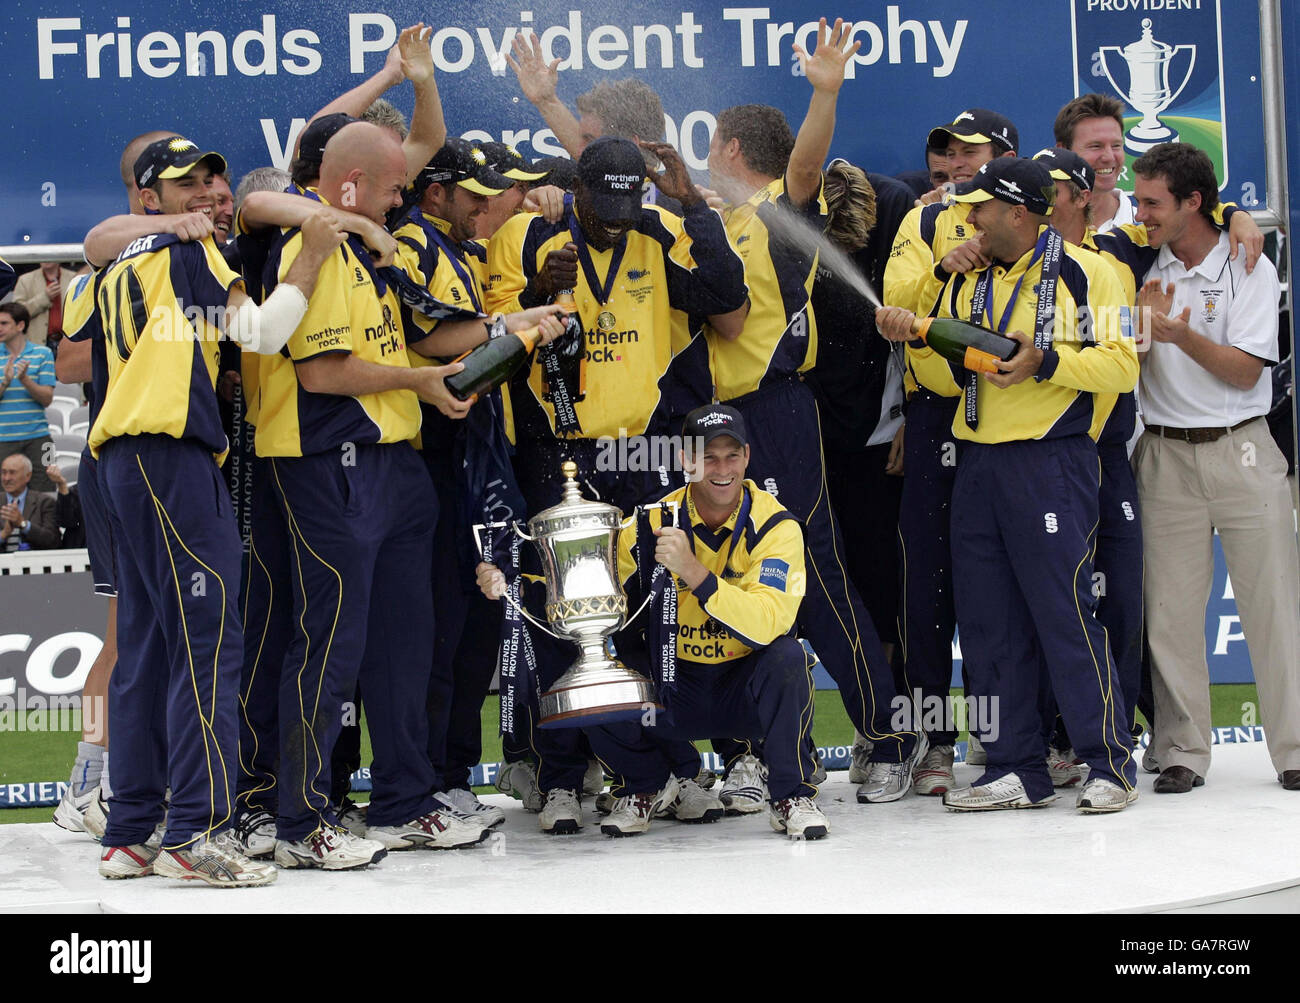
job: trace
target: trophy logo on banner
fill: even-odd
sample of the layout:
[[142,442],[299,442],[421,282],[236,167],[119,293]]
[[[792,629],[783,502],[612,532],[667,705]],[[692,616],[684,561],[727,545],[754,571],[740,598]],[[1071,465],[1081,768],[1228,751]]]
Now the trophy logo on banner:
[[[1121,48],[1117,46],[1102,46],[1100,63],[1108,81],[1124,101],[1142,115],[1141,120],[1125,133],[1125,150],[1139,156],[1160,143],[1179,141],[1179,132],[1157,117],[1176,100],[1190,81],[1196,60],[1196,45],[1172,45],[1153,39],[1151,18],[1144,18],[1141,23],[1142,35],[1140,39]],[[1117,83],[1110,64],[1117,56],[1127,68],[1127,86]],[[1171,88],[1171,68],[1184,53],[1181,83],[1175,88]]]
[[1075,96],[1090,92],[1112,93],[1125,103],[1124,142],[1128,163],[1122,180],[1131,183],[1131,161],[1162,142],[1185,142],[1204,150],[1214,163],[1222,191],[1228,176],[1222,37],[1221,0],[1202,0],[1186,8],[1170,4],[1146,10],[1121,11],[1095,0],[1073,0]]

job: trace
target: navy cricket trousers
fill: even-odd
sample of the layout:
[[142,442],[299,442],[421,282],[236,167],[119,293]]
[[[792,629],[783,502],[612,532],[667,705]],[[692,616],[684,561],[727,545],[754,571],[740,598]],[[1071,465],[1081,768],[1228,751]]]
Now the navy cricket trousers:
[[144,843],[162,818],[164,792],[172,787],[163,846],[175,849],[230,826],[238,740],[237,712],[242,640],[238,606],[241,548],[229,492],[209,449],[197,442],[157,434],[112,439],[99,450],[100,486],[111,523],[117,563],[119,659],[109,685],[109,714],[114,726],[110,750],[113,790],[104,846]]
[[287,523],[273,490],[270,460],[254,457],[250,514],[250,539],[243,598],[244,642],[240,697],[240,742],[237,804],[241,810],[262,810],[276,814],[279,796],[277,781],[279,755],[279,700],[281,667],[293,633],[293,595]]
[[425,701],[432,658],[433,608],[429,573],[437,499],[422,461],[409,443],[359,445],[345,451],[270,460],[272,483],[288,527],[294,630],[281,670],[279,710],[280,742],[278,837],[287,840],[301,840],[325,819],[335,822],[329,804],[331,751],[339,734],[345,702],[352,701],[359,678],[364,695],[373,755],[369,825],[400,825],[433,809],[432,793],[441,785],[427,757],[428,729]]
[[1053,695],[1078,754],[1091,768],[1091,778],[1106,779],[1128,790],[1136,783],[1124,697],[1103,626],[1095,618],[1096,599],[1093,593],[1093,550],[1097,530],[1099,461],[1094,444],[1085,434],[1060,438],[993,444],[967,444],[954,486],[952,527],[954,587],[966,670],[978,698],[998,701],[986,714],[995,727],[980,737],[988,753],[988,767],[977,785],[1016,772],[1031,798],[1038,801],[1052,793],[1041,719]]
[[[742,658],[721,665],[678,661],[677,684],[669,710],[647,727],[634,720],[587,729],[593,749],[613,779],[611,791],[615,796],[658,792],[672,776],[692,780],[699,771],[699,758],[688,740],[719,734],[752,736],[762,739],[764,760],[769,769],[768,788],[772,801],[817,794],[810,779],[817,766],[808,739],[812,732],[815,694],[808,653],[796,639],[784,636]],[[648,671],[643,648],[624,656],[625,662],[641,671]]]
[[[922,389],[909,400],[906,413],[903,490],[897,526],[900,575],[899,634],[902,648],[904,681],[909,691],[919,690],[926,706],[948,706],[953,666],[952,643],[957,621],[953,593],[950,529],[952,494],[963,445],[953,434],[952,422],[959,398],[944,398]],[[954,744],[957,731],[947,726],[949,715],[945,714],[945,727],[928,734],[932,746]]]
[[871,760],[899,762],[911,754],[917,736],[911,732],[896,732],[891,724],[897,693],[892,672],[869,614],[849,579],[845,557],[824,476],[817,402],[810,388],[800,380],[789,379],[728,402],[742,413],[751,439],[751,455],[747,476],[776,496],[803,526],[806,550],[806,591],[799,613],[799,634],[808,640],[837,686],[847,712],[857,730],[874,743]]

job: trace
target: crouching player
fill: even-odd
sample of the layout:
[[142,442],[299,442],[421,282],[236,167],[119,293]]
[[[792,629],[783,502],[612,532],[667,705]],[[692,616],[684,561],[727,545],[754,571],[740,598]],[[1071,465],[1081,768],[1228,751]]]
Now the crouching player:
[[[684,788],[697,797],[710,797],[695,786],[699,758],[676,762],[669,753],[690,750],[687,740],[725,734],[761,741],[767,767],[771,826],[796,838],[822,838],[830,825],[812,800],[818,790],[810,781],[816,767],[808,737],[812,729],[814,688],[807,654],[792,632],[803,592],[804,546],[800,524],[769,494],[744,477],[751,452],[742,416],[728,405],[709,405],[692,411],[685,421],[683,463],[690,483],[662,499],[681,503],[678,529],[663,509],[649,513],[655,537],[654,554],[635,554],[636,526],[626,529],[619,541],[619,574],[633,609],[643,600],[655,563],[666,566],[676,585],[677,612],[675,681],[671,694],[659,691],[666,709],[651,720],[627,722],[588,729],[591,745],[613,779],[611,792],[617,799],[601,831],[610,836],[644,833],[658,811],[680,802]],[[619,656],[626,664],[653,676],[643,618],[614,638]],[[479,584],[490,598],[501,594],[505,582],[498,569],[482,563],[478,570]],[[719,802],[715,812],[690,813],[696,821],[711,821],[723,815]]]

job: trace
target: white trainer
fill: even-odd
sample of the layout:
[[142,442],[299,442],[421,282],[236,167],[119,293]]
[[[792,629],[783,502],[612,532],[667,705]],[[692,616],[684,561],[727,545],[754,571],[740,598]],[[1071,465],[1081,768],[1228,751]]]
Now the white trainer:
[[524,761],[503,764],[495,781],[497,790],[522,802],[522,806],[525,811],[536,813],[541,811],[543,806],[543,798],[537,783],[536,767],[531,763]]
[[815,769],[808,782],[814,786],[819,787],[827,782],[828,776],[820,754],[821,753],[814,749],[814,757],[816,764]]
[[637,835],[647,831],[652,819],[662,807],[676,798],[680,783],[676,778],[670,777],[665,788],[656,793],[645,793],[626,795],[617,799],[610,814],[601,824],[601,833],[613,837],[623,837]]
[[719,797],[728,814],[749,814],[761,811],[768,798],[766,783],[767,770],[757,757],[747,753],[735,762],[725,780]]
[[588,767],[584,775],[582,786],[582,797],[592,797],[604,792],[605,784],[604,770],[599,761],[593,759],[588,761]]
[[829,833],[829,822],[810,797],[794,797],[771,803],[769,811],[769,822],[774,831],[788,835],[792,839],[800,840],[809,839],[821,839]]
[[86,810],[98,795],[99,789],[97,785],[88,787],[78,793],[75,785],[68,783],[53,815],[53,823],[70,832],[84,832],[83,816]]
[[987,753],[978,737],[972,733],[968,735],[967,752],[965,760],[966,765],[979,766],[983,766],[987,765]]
[[282,868],[319,868],[332,871],[358,869],[377,863],[387,855],[388,851],[380,841],[356,837],[345,829],[322,822],[320,827],[300,841],[276,840],[274,846],[274,862]]
[[575,834],[582,828],[581,805],[576,790],[554,789],[547,793],[546,801],[539,814],[539,823],[542,832],[553,835]]
[[124,879],[148,876],[154,873],[153,867],[160,850],[161,834],[156,832],[145,844],[117,847],[103,847],[97,871],[102,877],[112,879]]
[[660,818],[674,818],[678,821],[690,823],[712,823],[721,819],[725,812],[725,806],[719,798],[701,787],[695,779],[678,780],[678,789],[676,797],[670,801],[666,801],[655,817]]
[[871,762],[866,782],[858,788],[857,799],[860,804],[893,802],[902,798],[912,787],[914,765],[928,754],[928,739],[923,731],[918,733],[911,754],[901,762]]
[[438,793],[436,797],[444,803],[454,808],[461,813],[476,819],[489,828],[503,823],[506,817],[503,808],[481,802],[472,790],[464,788],[458,788]]
[[101,788],[97,786],[93,800],[84,809],[81,820],[83,830],[97,842],[102,840],[106,828],[109,806]]
[[227,888],[255,887],[269,885],[277,879],[278,872],[272,863],[249,860],[231,831],[227,829],[217,834],[197,841],[179,850],[162,849],[153,863],[154,875],[202,882],[214,887]]
[[866,782],[870,767],[870,756],[875,744],[868,740],[855,730],[855,736],[851,751],[851,763],[849,771],[849,782],[855,784],[862,784]]
[[927,796],[939,796],[955,789],[956,785],[953,769],[955,751],[953,745],[942,745],[931,748],[921,760],[913,767],[913,787],[916,794]]
[[449,806],[438,805],[431,811],[400,825],[386,826],[368,825],[367,838],[376,841],[389,850],[405,850],[414,848],[435,849],[456,849],[473,846],[486,839],[490,831],[489,827]]
[[355,836],[361,838],[367,838],[367,811],[368,805],[354,803],[349,797],[344,797],[340,803],[332,807],[339,826]]
[[252,859],[264,858],[273,854],[277,846],[275,817],[270,812],[260,809],[242,811],[236,817],[232,830],[236,839],[240,844],[246,856]]
[[1065,788],[1079,785],[1085,778],[1089,771],[1088,765],[1077,759],[1073,749],[1061,750],[1049,748],[1047,760],[1047,766],[1054,788]]
[[1127,791],[1108,780],[1098,778],[1089,781],[1083,786],[1076,800],[1076,807],[1079,812],[1089,814],[1119,812],[1138,799],[1138,789],[1135,787]]
[[1059,795],[1051,794],[1039,801],[1031,801],[1017,773],[1010,773],[985,785],[962,788],[944,795],[943,804],[948,811],[963,812],[1045,807],[1058,799]]

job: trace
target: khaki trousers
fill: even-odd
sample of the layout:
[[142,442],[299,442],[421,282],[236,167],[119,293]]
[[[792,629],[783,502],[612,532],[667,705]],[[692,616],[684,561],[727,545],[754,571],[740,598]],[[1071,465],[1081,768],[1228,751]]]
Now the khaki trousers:
[[1205,777],[1210,763],[1211,713],[1204,622],[1213,576],[1212,530],[1219,532],[1249,650],[1260,701],[1260,715],[1273,765],[1278,772],[1300,768],[1300,574],[1291,494],[1286,477],[1286,463],[1261,418],[1211,443],[1194,444],[1144,433],[1133,454],[1142,514],[1145,568],[1145,616],[1151,653],[1155,718],[1152,752],[1162,771],[1179,764]]

